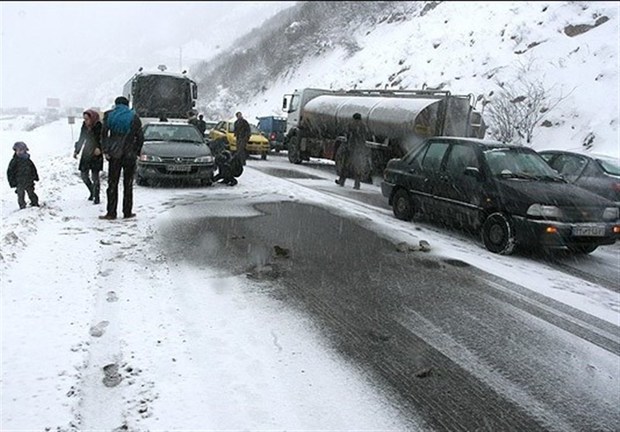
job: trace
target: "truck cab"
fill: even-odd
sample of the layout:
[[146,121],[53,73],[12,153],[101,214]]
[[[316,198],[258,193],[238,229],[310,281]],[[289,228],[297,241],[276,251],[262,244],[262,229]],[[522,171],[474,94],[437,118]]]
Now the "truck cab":
[[277,152],[287,149],[284,142],[287,125],[287,119],[283,117],[271,116],[264,116],[262,117],[256,117],[257,121],[258,121],[257,126],[263,135],[269,140],[270,150]]

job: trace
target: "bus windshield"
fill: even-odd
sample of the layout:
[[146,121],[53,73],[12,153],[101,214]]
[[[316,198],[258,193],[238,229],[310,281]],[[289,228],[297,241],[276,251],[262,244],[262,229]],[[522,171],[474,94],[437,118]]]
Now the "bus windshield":
[[134,77],[132,85],[132,108],[142,117],[187,118],[189,111],[193,109],[192,81],[187,78],[164,75],[145,75]]

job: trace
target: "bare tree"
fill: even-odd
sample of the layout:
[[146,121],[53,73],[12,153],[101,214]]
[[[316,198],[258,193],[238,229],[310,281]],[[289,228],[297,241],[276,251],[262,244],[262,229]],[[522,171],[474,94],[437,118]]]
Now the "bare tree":
[[516,70],[515,79],[510,82],[495,81],[500,89],[487,103],[486,117],[491,125],[491,133],[494,138],[504,142],[531,143],[535,129],[549,113],[553,109],[568,96],[555,95],[555,86],[547,87],[541,79],[536,77],[532,69],[533,60],[526,64],[520,63]]

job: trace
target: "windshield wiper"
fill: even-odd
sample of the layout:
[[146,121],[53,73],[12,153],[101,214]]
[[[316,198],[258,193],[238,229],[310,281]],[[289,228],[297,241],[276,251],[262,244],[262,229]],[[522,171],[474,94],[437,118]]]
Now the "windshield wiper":
[[535,177],[538,179],[548,181],[556,182],[567,183],[567,181],[563,178],[559,176],[549,175],[540,175]]
[[498,174],[499,177],[504,178],[509,178],[524,179],[531,180],[535,179],[535,177],[527,174],[521,173],[503,172]]
[[196,144],[200,144],[201,142],[202,141],[198,141],[183,139],[168,139],[165,141],[174,142],[184,142]]

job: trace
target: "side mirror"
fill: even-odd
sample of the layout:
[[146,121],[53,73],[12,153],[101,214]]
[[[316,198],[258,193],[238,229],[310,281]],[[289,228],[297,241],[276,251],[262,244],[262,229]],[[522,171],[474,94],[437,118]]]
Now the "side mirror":
[[467,176],[473,177],[477,180],[481,180],[482,176],[478,168],[474,167],[466,167],[464,171],[464,175]]
[[283,99],[282,110],[286,112],[287,110],[288,103],[287,102],[287,98],[285,98]]

